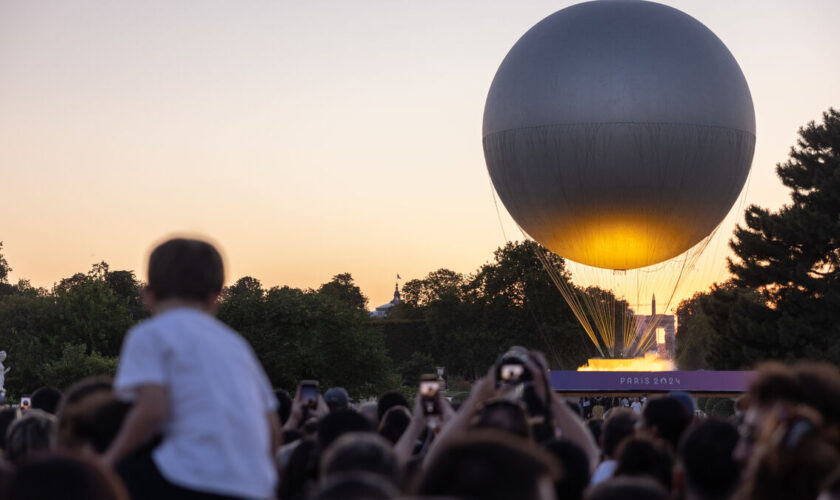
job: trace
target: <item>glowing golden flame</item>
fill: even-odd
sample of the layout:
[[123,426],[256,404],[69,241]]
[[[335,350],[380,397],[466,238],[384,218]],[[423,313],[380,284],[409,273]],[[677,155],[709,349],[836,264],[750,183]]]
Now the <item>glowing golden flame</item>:
[[577,371],[647,371],[651,372],[668,371],[673,371],[677,369],[671,360],[659,358],[656,354],[649,353],[640,358],[618,359],[594,358],[589,359],[586,365],[579,367]]
[[692,226],[677,219],[659,220],[650,217],[623,213],[624,214],[609,214],[579,215],[554,221],[550,232],[528,231],[531,236],[555,253],[575,262],[604,269],[623,270],[645,267],[670,259],[686,251],[707,233],[695,234]]

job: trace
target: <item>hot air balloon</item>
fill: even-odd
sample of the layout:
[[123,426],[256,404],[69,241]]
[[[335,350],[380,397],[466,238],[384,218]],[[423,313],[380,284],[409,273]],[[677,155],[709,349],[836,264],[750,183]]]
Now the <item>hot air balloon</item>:
[[681,256],[704,241],[726,215],[741,192],[750,170],[755,143],[755,117],[750,91],[740,67],[725,45],[705,25],[677,9],[641,0],[601,0],[574,5],[550,15],[527,31],[515,44],[500,65],[489,90],[483,118],[483,145],[489,175],[501,201],[522,230],[549,250],[577,264],[619,272],[652,266]]

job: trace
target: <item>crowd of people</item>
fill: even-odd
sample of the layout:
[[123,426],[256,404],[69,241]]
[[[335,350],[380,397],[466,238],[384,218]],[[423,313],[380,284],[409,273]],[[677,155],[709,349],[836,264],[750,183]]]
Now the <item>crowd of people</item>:
[[622,407],[632,409],[635,413],[640,414],[642,408],[648,400],[647,393],[639,395],[628,395],[608,397],[599,395],[588,397],[579,397],[578,402],[581,416],[587,420],[602,421],[604,413],[614,407]]
[[457,499],[611,500],[615,499],[756,500],[840,500],[840,371],[826,364],[762,365],[747,393],[738,400],[736,415],[727,420],[702,417],[689,394],[628,395],[627,400],[595,397],[577,401],[559,397],[548,384],[546,359],[538,352],[513,347],[476,383],[463,403],[445,399],[434,376],[418,381],[418,395],[411,400],[396,391],[383,394],[375,401],[354,404],[350,394],[339,386],[322,391],[315,381],[304,381],[291,393],[272,388],[250,346],[240,336],[212,317],[224,278],[221,256],[212,246],[199,240],[173,239],[152,251],[144,300],[154,315],[127,333],[115,378],[87,378],[62,391],[47,386],[31,394],[31,408],[8,407],[0,411],[0,500],[249,499],[306,500],[424,498]]

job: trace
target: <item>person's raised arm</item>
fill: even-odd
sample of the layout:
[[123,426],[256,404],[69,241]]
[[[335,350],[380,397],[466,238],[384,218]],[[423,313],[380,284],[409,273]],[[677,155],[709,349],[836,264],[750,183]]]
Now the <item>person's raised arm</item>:
[[600,450],[591,432],[579,415],[570,408],[560,396],[552,395],[552,408],[554,421],[556,428],[560,430],[561,436],[573,442],[581,448],[588,457],[590,465],[590,472],[596,469],[600,460]]
[[283,431],[290,430],[297,430],[302,425],[303,415],[303,408],[300,396],[300,387],[298,387],[292,402],[289,417],[283,426]]
[[282,429],[283,430],[295,430],[300,428],[306,421],[310,417],[314,417],[320,419],[329,414],[329,408],[322,396],[320,394],[317,396],[316,407],[313,409],[304,408],[301,393],[301,388],[299,385],[293,400],[290,415]]
[[170,410],[167,391],[164,386],[156,384],[139,385],[135,391],[136,395],[133,406],[126,417],[113,443],[103,456],[103,461],[108,465],[113,466],[132,454],[161,432]]
[[415,399],[412,418],[409,424],[398,440],[394,447],[394,451],[398,460],[401,465],[405,465],[411,458],[417,441],[427,425],[427,419],[422,407],[421,396],[418,394]]
[[267,413],[267,418],[270,432],[271,446],[270,450],[273,457],[276,457],[277,452],[282,444],[282,433],[280,421],[276,411],[272,410]]
[[439,434],[432,443],[429,452],[424,460],[426,464],[437,454],[444,450],[450,442],[467,431],[475,414],[482,403],[496,394],[495,368],[491,367],[489,373],[474,385],[469,397],[455,413],[444,423]]
[[537,351],[530,351],[530,357],[525,363],[526,367],[530,370],[533,375],[534,387],[538,395],[545,403],[551,407],[554,427],[561,432],[561,436],[573,442],[581,448],[589,460],[591,472],[597,468],[600,458],[600,450],[591,433],[585,423],[578,414],[574,413],[568,405],[557,395],[551,390],[548,376],[547,363],[543,355]]

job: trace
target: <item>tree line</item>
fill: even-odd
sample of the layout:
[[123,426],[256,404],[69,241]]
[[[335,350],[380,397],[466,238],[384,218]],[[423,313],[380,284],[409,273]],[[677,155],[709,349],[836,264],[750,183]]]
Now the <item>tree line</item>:
[[[448,380],[471,380],[481,375],[503,350],[516,343],[549,352],[553,366],[574,369],[595,352],[536,256],[534,243],[509,243],[496,251],[493,259],[468,276],[443,268],[402,286],[403,303],[396,305],[386,319],[371,318],[367,310],[368,301],[349,273],[338,274],[315,290],[281,286],[265,288],[257,278],[245,276],[223,290],[217,316],[249,340],[275,387],[293,389],[300,379],[317,379],[325,386],[342,385],[357,396],[373,395],[389,389],[413,388],[420,374],[435,371],[435,366],[445,366]],[[50,289],[33,287],[27,280],[9,284],[10,264],[3,258],[0,243],[0,348],[8,352],[6,388],[16,398],[46,384],[62,388],[83,377],[98,374],[113,374],[123,338],[130,327],[148,316],[139,296],[143,285],[132,271],[112,269],[103,261],[87,271],[61,280]]]

